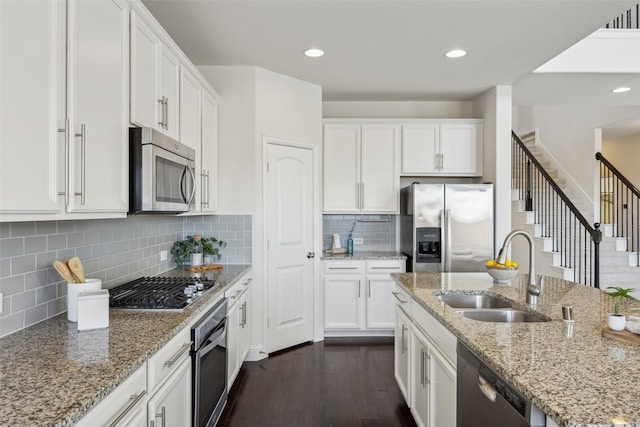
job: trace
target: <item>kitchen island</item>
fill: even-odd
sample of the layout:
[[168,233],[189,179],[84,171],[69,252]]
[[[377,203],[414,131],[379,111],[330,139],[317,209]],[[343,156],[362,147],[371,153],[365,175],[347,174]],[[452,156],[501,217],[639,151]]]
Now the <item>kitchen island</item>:
[[[223,269],[202,273],[207,278],[216,280],[219,285],[209,291],[181,312],[173,312],[109,310],[109,328],[78,332],[76,323],[67,321],[67,312],[0,339],[0,426],[68,426],[74,424],[131,375],[177,334],[199,319],[213,304],[224,296],[224,292],[250,270],[251,265],[225,265]],[[165,276],[194,274],[177,270],[161,274]]]
[[[601,329],[606,323],[606,314],[612,310],[612,299],[597,289],[547,276],[544,292],[534,310],[552,319],[548,322],[526,323],[495,323],[472,320],[464,317],[454,309],[444,304],[437,296],[443,293],[456,292],[489,293],[501,295],[515,302],[517,308],[530,311],[532,307],[526,304],[525,292],[528,278],[525,274],[516,276],[509,285],[494,284],[492,279],[485,273],[399,273],[391,276],[418,303],[468,347],[521,392],[560,426],[640,426],[640,408],[638,389],[640,382],[640,346],[601,337]],[[571,328],[562,319],[561,307],[566,304],[572,305],[575,320]]]

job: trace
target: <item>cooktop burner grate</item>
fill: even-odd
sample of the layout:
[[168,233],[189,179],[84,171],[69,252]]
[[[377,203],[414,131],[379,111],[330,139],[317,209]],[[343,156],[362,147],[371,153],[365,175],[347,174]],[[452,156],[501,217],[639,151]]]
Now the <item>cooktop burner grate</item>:
[[215,287],[217,283],[213,280],[188,277],[143,277],[109,290],[110,294],[110,307],[115,308],[145,310],[181,310],[201,296],[205,292]]

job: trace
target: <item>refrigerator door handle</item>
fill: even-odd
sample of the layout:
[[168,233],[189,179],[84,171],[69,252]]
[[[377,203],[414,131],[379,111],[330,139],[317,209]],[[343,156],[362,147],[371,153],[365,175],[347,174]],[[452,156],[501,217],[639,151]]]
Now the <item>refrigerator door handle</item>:
[[444,246],[445,246],[443,251],[445,255],[443,256],[444,272],[451,272],[451,259],[452,255],[451,240],[451,231],[450,210],[443,210],[444,220],[443,224],[444,234]]
[[441,260],[440,258],[439,268],[440,272],[444,272],[448,270],[446,270],[446,264],[448,256],[447,252],[446,243],[447,235],[446,210],[441,210],[440,213],[441,240],[440,254]]

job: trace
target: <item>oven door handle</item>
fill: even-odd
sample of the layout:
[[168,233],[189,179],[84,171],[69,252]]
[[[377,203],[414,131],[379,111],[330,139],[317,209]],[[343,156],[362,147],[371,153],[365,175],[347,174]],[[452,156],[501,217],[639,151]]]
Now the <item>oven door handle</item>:
[[212,334],[207,340],[205,346],[198,351],[200,357],[202,357],[209,353],[211,350],[219,345],[222,340],[223,342],[226,332],[226,328],[221,328],[216,332],[212,333]]

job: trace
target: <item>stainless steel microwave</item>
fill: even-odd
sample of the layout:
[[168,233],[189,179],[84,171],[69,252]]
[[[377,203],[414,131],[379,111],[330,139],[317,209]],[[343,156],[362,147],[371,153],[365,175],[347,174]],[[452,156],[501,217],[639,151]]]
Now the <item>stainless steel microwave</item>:
[[195,150],[151,128],[130,128],[129,133],[130,159],[129,214],[158,213],[182,213],[193,209],[195,192]]

